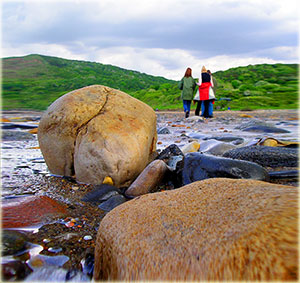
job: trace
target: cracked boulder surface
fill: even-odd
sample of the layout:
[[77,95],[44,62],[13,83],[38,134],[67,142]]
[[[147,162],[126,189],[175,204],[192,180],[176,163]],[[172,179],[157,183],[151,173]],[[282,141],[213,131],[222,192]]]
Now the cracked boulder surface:
[[101,184],[106,176],[111,176],[116,187],[128,186],[142,171],[153,158],[156,151],[157,134],[156,129],[156,116],[151,107],[123,92],[101,85],[92,85],[67,93],[52,103],[43,115],[40,121],[38,131],[38,141],[46,163],[51,173],[58,175],[75,177],[77,181],[92,184]]

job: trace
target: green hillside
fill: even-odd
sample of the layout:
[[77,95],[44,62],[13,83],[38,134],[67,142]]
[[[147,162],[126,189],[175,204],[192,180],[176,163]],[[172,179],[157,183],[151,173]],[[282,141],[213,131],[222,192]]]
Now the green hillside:
[[[220,71],[213,74],[217,81],[218,85],[216,93],[217,100],[215,103],[214,108],[218,110],[225,110],[229,107],[233,110],[277,109],[298,109],[298,64],[276,64],[272,65],[264,64],[260,65],[252,65],[245,67],[232,68],[225,71]],[[161,84],[158,88],[142,90],[132,93],[133,96],[145,102],[154,108],[163,109],[182,109],[182,102],[180,98],[180,92],[176,84]]]
[[[218,91],[222,96],[231,98],[233,100],[227,105],[233,109],[298,109],[298,85],[299,81],[297,64],[262,64],[260,65],[251,65],[244,67],[233,68],[223,72],[216,72],[215,76],[220,83],[220,87]],[[223,101],[218,104],[222,106]]]
[[135,71],[123,69],[118,67],[91,62],[64,59],[55,57],[36,55],[29,55],[22,57],[12,57],[2,59],[2,99],[3,109],[31,109],[44,110],[54,101],[62,95],[68,92],[88,85],[99,84],[122,90],[128,93],[142,89],[148,88],[154,85],[160,85],[164,83],[175,83],[162,77],[156,77]]
[[[2,58],[2,109],[21,109],[44,110],[60,96],[68,92],[88,85],[101,84],[126,92],[146,103],[154,109],[182,109],[182,103],[177,81],[167,79],[117,67],[98,63],[65,59],[39,55],[30,55],[22,57]],[[233,110],[249,109],[298,109],[298,64],[262,64],[260,65],[250,65],[246,67],[240,67],[214,73],[218,83],[218,87],[216,95],[215,109],[225,110],[229,107]]]

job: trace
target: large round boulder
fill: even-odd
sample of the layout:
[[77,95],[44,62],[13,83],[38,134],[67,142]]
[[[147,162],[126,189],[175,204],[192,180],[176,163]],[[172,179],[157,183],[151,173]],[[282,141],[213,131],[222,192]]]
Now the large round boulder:
[[156,130],[156,114],[149,106],[125,93],[111,88],[99,85],[92,85],[67,93],[52,103],[42,117],[38,129],[38,138],[41,150],[50,172],[57,175],[76,176],[77,181],[85,183],[100,184],[106,176],[111,177],[116,187],[130,184],[153,158],[156,148],[157,135]]
[[256,180],[216,178],[195,182],[175,190],[144,195],[129,201],[119,206],[107,214],[103,219],[98,230],[95,253],[95,261],[94,276],[95,280],[142,281],[154,280],[181,281],[273,281],[297,280],[298,272],[298,189],[294,187],[273,184]]

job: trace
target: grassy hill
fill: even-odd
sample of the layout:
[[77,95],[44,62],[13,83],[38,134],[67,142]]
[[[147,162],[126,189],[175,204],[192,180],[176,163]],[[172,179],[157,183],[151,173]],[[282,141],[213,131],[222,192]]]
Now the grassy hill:
[[16,57],[4,58],[2,61],[2,97],[3,109],[31,109],[44,110],[54,101],[62,95],[68,92],[88,85],[99,84],[105,85],[128,93],[142,89],[148,88],[154,85],[160,85],[164,83],[173,82],[162,77],[157,77],[145,74],[135,71],[128,70],[113,66],[98,63],[65,59],[54,57],[38,55],[29,55],[22,57]]
[[[68,92],[88,85],[101,84],[126,92],[146,103],[154,109],[182,109],[182,103],[177,81],[167,79],[109,65],[84,61],[70,60],[54,57],[38,55],[30,55],[22,57],[11,57],[2,59],[2,109],[21,109],[44,110],[60,96]],[[222,110],[229,107],[233,110],[250,109],[298,109],[298,64],[262,64],[252,66],[233,68],[226,71],[220,71],[213,74],[218,81],[217,100],[214,108]]]
[[[215,102],[214,109],[221,110],[227,110],[229,108],[233,110],[277,109],[297,109],[299,104],[298,101],[298,64],[275,64],[273,65],[265,64],[250,66],[245,67],[232,68],[225,71],[220,71],[213,74],[217,81],[218,85],[216,93],[217,102]],[[132,93],[133,96],[145,102],[154,108],[163,109],[182,109],[182,102],[180,98],[180,92],[176,84],[162,84],[156,89],[152,89],[140,90]]]

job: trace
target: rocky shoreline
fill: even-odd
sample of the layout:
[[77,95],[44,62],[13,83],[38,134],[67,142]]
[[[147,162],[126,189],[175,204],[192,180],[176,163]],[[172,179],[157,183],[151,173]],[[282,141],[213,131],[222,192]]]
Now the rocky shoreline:
[[[16,227],[20,234],[16,231],[14,236],[19,242],[24,235],[23,244],[19,250],[13,252],[13,247],[16,242],[8,243],[3,263],[4,279],[15,280],[22,280],[26,278],[44,280],[55,270],[57,278],[62,278],[78,281],[91,280],[93,268],[97,231],[102,219],[108,213],[91,202],[83,201],[84,197],[95,190],[95,186],[77,183],[73,178],[52,175],[48,172],[39,149],[35,133],[30,131],[37,127],[41,113],[28,111],[2,111],[2,204],[15,201],[15,212],[34,222],[32,216],[37,213],[29,211],[20,206],[19,198],[26,196],[39,197],[48,197],[58,202],[64,210],[62,215],[55,214],[40,226],[32,225],[32,230]],[[181,150],[194,143],[199,143],[200,147],[196,152],[207,152],[214,156],[222,156],[225,151],[232,150],[251,143],[258,143],[266,140],[276,142],[287,142],[291,145],[298,143],[298,110],[260,110],[256,111],[229,111],[221,112],[215,111],[213,119],[204,120],[195,116],[185,119],[182,111],[176,111],[156,112],[158,137],[157,144],[158,155],[174,143]],[[281,177],[273,178],[269,182],[285,185],[298,186],[298,174],[284,177],[281,173]],[[277,166],[265,166],[267,172],[298,171],[298,166],[281,164]],[[259,124],[248,124],[248,131],[238,127],[258,120],[270,124],[275,128],[284,130],[288,132],[270,132],[270,128],[258,128]],[[168,181],[157,187],[155,191],[166,191],[175,188]],[[9,229],[13,228],[14,219],[4,217],[3,219]],[[46,205],[39,200],[32,199],[33,205]],[[37,253],[32,251],[38,247],[42,250]],[[55,259],[58,264],[51,263],[51,259]],[[284,146],[275,146],[274,148],[283,148]],[[11,227],[7,224],[12,222]],[[123,195],[124,191],[119,192]]]

